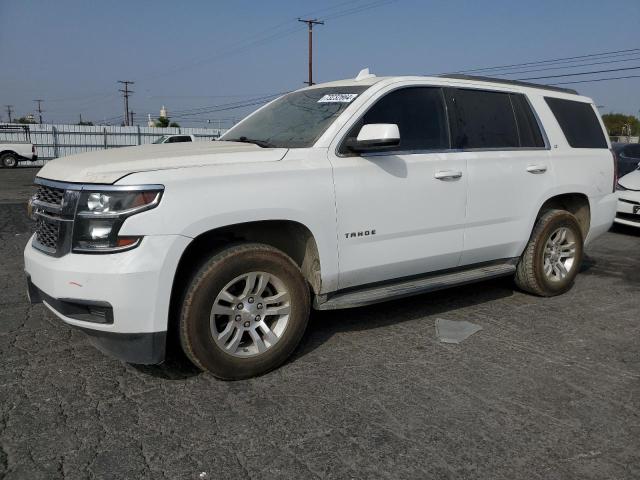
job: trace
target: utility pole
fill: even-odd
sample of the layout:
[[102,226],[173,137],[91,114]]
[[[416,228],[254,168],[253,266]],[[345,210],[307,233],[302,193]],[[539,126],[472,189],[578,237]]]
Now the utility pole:
[[119,91],[123,93],[124,101],[124,120],[125,126],[129,126],[129,107],[128,100],[130,95],[135,92],[129,90],[128,85],[136,83],[132,81],[117,81],[124,85],[124,89],[119,89]]
[[9,122],[7,123],[12,123],[12,119],[13,105],[5,105],[5,108],[6,106]]
[[132,127],[134,124],[134,118],[135,112],[131,111],[130,111],[130,123],[129,123]]
[[320,21],[316,19],[302,19],[298,18],[298,21],[308,24],[308,81],[304,83],[306,83],[310,86],[314,84],[313,79],[313,63],[312,59],[313,51],[313,25],[324,25],[324,21]]
[[45,100],[39,99],[35,99],[34,102],[37,102],[38,108],[37,106],[37,111],[39,115],[39,123],[42,124],[43,122],[42,115],[43,111],[41,107],[41,103]]

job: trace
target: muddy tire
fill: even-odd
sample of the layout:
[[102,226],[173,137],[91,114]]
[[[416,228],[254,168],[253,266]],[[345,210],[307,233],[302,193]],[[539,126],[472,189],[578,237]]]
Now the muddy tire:
[[306,329],[310,308],[310,295],[308,286],[298,266],[283,252],[267,245],[252,243],[232,246],[215,254],[205,262],[189,282],[181,307],[180,318],[180,342],[185,353],[195,365],[221,379],[230,380],[244,379],[263,374],[281,365],[291,354],[299,343]]
[[537,295],[547,297],[561,294],[569,290],[572,286],[583,259],[583,236],[579,223],[573,215],[563,210],[552,210],[543,214],[537,221],[527,246],[518,263],[515,277],[515,281],[518,287],[527,292]]

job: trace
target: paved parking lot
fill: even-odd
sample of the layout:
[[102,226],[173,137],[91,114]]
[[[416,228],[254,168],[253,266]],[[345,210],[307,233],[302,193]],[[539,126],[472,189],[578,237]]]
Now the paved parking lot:
[[[0,479],[108,478],[213,479],[324,478],[634,479],[640,477],[640,232],[616,228],[589,247],[586,264],[571,293],[546,300],[515,291],[510,280],[492,281],[382,305],[314,315],[303,344],[289,363],[273,373],[248,381],[225,383],[197,371],[178,355],[162,366],[142,367],[119,363],[94,349],[83,334],[62,324],[41,305],[30,307],[25,298],[21,256],[32,226],[25,216],[25,203],[35,169],[0,170]],[[435,341],[434,319],[467,320],[484,328],[458,346]]]

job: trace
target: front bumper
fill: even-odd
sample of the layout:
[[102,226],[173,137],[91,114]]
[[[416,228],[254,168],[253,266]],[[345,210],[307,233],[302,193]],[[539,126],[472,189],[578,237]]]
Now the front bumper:
[[[166,347],[166,332],[130,333],[120,333],[96,330],[73,325],[88,334],[91,341],[100,351],[125,362],[137,364],[158,364],[164,360]],[[29,276],[27,276],[27,282],[28,294],[31,304],[43,303],[56,315],[66,321],[66,318],[76,318],[81,315],[90,316],[92,313],[77,313],[82,310],[82,303],[77,303],[73,300],[69,299],[62,300],[51,297],[34,285]],[[89,305],[86,309],[91,312]]]
[[619,224],[640,227],[640,191],[632,191],[628,190],[626,191],[619,191],[618,196],[616,216],[614,221]]
[[24,257],[31,301],[43,303],[65,323],[81,329],[90,335],[100,349],[122,360],[133,363],[157,363],[163,361],[172,284],[180,257],[191,239],[180,235],[146,236],[136,249],[114,254],[68,254],[58,258],[43,253],[33,248],[30,240],[25,248]]

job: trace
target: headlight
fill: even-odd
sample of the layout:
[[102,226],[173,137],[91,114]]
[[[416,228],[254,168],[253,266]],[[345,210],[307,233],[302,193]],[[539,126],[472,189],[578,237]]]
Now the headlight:
[[73,251],[77,253],[111,253],[135,248],[141,242],[141,237],[125,237],[117,235],[126,218],[146,210],[151,209],[158,205],[163,192],[162,187],[155,187],[147,189],[107,190],[82,191],[80,197],[74,224],[73,243]]

